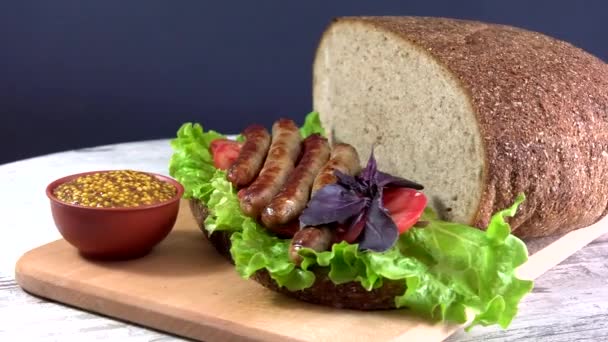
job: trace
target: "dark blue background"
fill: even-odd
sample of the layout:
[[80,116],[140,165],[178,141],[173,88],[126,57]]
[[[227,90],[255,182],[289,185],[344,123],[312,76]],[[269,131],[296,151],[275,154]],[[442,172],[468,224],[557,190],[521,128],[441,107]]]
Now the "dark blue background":
[[3,1],[0,5],[0,114],[2,119],[0,133],[0,163],[30,156],[73,148],[133,140],[172,137],[182,121],[199,121],[206,127],[226,132],[237,132],[253,120],[268,125],[281,115],[300,120],[311,108],[311,66],[315,48],[321,33],[332,17],[346,15],[427,15],[475,19],[514,25],[542,32],[571,42],[608,61],[608,1],[399,1],[395,0],[369,1],[203,1],[55,0],[51,1]]

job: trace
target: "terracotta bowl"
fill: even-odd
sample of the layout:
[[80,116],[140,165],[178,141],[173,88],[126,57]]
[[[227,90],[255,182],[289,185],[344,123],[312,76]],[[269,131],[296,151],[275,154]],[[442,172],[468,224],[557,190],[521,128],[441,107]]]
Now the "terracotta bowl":
[[83,175],[106,172],[108,171],[93,171],[66,176],[51,182],[46,189],[46,193],[50,201],[52,216],[57,227],[64,239],[76,248],[84,257],[98,259],[131,259],[146,255],[169,234],[175,223],[179,209],[180,199],[184,191],[183,186],[173,179],[159,174],[147,173],[160,180],[172,184],[177,190],[176,196],[168,201],[156,204],[125,208],[106,208],[81,206],[62,202],[53,195],[53,190],[61,184]]

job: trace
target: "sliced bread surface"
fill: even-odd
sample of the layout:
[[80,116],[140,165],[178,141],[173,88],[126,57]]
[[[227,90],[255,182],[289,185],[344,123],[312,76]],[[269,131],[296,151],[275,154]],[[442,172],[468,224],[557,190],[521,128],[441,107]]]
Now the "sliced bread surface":
[[603,61],[565,42],[534,32],[507,26],[444,18],[412,17],[347,17],[334,20],[321,37],[314,63],[313,105],[333,141],[343,141],[354,145],[366,161],[372,146],[381,169],[422,183],[433,207],[445,219],[486,227],[492,213],[509,206],[521,191],[528,197],[511,223],[516,236],[535,237],[561,233],[593,224],[606,214],[608,205],[608,67]]

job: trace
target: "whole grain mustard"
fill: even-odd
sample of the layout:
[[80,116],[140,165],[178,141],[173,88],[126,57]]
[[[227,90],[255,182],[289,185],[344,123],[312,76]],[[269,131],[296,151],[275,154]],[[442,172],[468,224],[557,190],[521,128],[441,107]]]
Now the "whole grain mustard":
[[117,170],[90,174],[78,177],[55,188],[52,193],[60,200],[67,203],[91,207],[103,207],[107,208],[118,207],[134,207],[154,204],[166,201],[174,197],[178,190],[171,184],[160,180],[146,173],[129,170]]

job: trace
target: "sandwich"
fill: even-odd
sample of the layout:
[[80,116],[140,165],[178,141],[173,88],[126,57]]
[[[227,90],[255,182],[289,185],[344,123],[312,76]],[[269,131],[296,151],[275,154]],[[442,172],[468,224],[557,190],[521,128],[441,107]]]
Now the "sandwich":
[[569,44],[537,33],[506,26],[442,18],[398,17],[356,17],[336,19],[328,26],[319,44],[313,69],[313,108],[300,126],[287,117],[274,122],[270,129],[252,122],[235,137],[204,129],[200,123],[184,123],[171,143],[174,151],[169,166],[170,174],[182,183],[196,221],[215,248],[233,264],[237,273],[275,291],[308,302],[348,309],[373,310],[405,308],[431,320],[508,327],[517,312],[518,302],[533,288],[533,282],[516,277],[516,270],[528,257],[525,239],[563,233],[592,224],[607,214],[608,186],[604,176],[608,170],[608,71],[606,63]]

